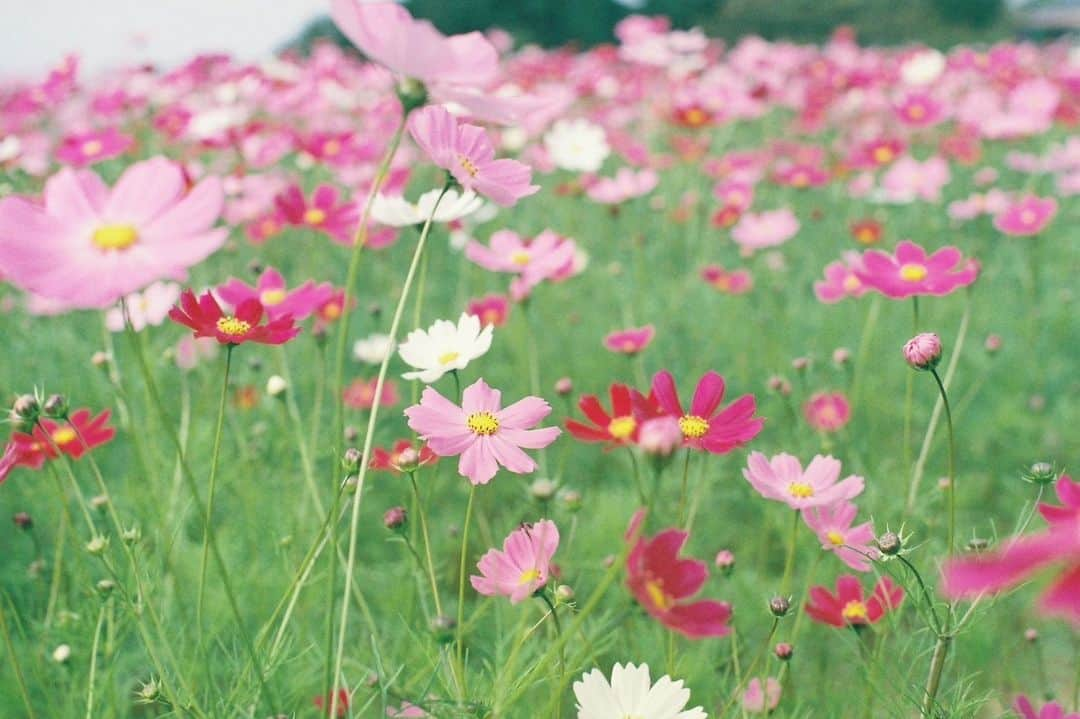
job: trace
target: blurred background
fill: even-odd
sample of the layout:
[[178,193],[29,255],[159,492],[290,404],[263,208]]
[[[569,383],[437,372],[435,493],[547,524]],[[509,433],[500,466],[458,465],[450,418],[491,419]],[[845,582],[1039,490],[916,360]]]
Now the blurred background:
[[[701,26],[710,36],[731,39],[750,34],[801,41],[822,41],[838,24],[854,27],[861,42],[868,44],[898,44],[916,40],[939,48],[960,42],[978,43],[1018,37],[1045,40],[1080,31],[1080,0],[574,0],[409,0],[406,4],[415,16],[430,18],[443,32],[454,33],[495,26],[509,31],[521,43],[586,47],[612,40],[611,30],[618,20],[630,13],[663,14],[672,18],[674,27]],[[39,0],[7,13],[0,27],[0,76],[8,77],[40,73],[68,52],[79,52],[88,71],[134,63],[175,64],[197,52],[226,51],[244,59],[256,59],[287,47],[306,49],[318,37],[339,37],[326,15],[327,0],[96,0]]]

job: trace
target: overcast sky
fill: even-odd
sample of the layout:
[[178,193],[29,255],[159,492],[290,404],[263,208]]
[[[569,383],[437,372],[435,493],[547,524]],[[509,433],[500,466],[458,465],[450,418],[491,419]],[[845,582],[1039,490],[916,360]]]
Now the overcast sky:
[[11,3],[0,22],[0,77],[8,78],[40,73],[53,65],[67,52],[79,52],[87,71],[92,72],[126,63],[149,61],[167,65],[176,64],[201,51],[225,50],[244,58],[256,58],[268,55],[283,42],[293,37],[306,21],[328,11],[329,0],[6,0]]

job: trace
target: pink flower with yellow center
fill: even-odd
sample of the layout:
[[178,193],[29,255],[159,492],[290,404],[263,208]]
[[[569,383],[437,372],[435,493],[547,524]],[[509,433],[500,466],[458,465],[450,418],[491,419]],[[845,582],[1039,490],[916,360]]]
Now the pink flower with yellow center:
[[491,294],[470,301],[467,306],[466,312],[479,318],[482,325],[500,327],[507,322],[510,306],[509,300],[505,296],[496,294]]
[[301,189],[294,184],[276,196],[274,202],[277,210],[284,222],[290,225],[310,228],[324,233],[340,245],[352,246],[359,219],[359,210],[355,203],[346,201],[339,202],[340,196],[338,189],[330,184],[321,184],[314,190],[310,202],[306,200]]
[[505,539],[502,550],[490,549],[479,561],[477,566],[482,574],[470,576],[471,585],[481,594],[487,596],[507,596],[514,605],[528,598],[546,585],[549,578],[551,560],[558,547],[560,536],[556,526],[551,520],[542,520],[531,525],[526,524],[513,532]]
[[813,394],[803,406],[803,414],[808,424],[814,429],[821,432],[835,432],[840,430],[850,421],[851,415],[850,404],[844,394],[840,392],[827,393],[822,391]]
[[216,295],[225,302],[235,307],[250,299],[257,299],[265,310],[269,319],[276,319],[290,314],[297,321],[305,319],[316,311],[334,292],[333,286],[328,283],[317,284],[310,280],[292,290],[288,290],[283,276],[274,267],[268,267],[259,277],[253,287],[236,278],[232,278],[215,290]]
[[837,627],[851,626],[856,627],[877,622],[887,613],[899,607],[904,599],[904,590],[886,576],[882,576],[877,583],[871,596],[867,597],[858,579],[851,575],[842,575],[837,579],[835,595],[822,586],[815,586],[809,590],[809,600],[805,606],[806,612],[814,621]]
[[856,526],[852,526],[858,511],[856,504],[844,500],[827,506],[810,508],[802,511],[802,517],[807,525],[817,536],[823,549],[833,552],[837,558],[854,570],[864,572],[870,569],[870,558],[878,556],[878,550],[872,545],[875,537],[872,522],[867,522]]
[[753,278],[748,270],[727,270],[719,265],[709,265],[702,269],[700,274],[704,281],[723,294],[736,295],[745,294],[753,288]]
[[838,502],[850,500],[859,495],[864,489],[864,478],[853,474],[839,481],[841,462],[832,457],[816,455],[804,471],[799,459],[784,452],[769,458],[760,452],[752,452],[742,474],[758,493],[767,499],[783,502],[793,509],[800,510],[812,507],[828,506]]
[[951,246],[944,247],[929,255],[921,246],[909,241],[903,241],[897,245],[895,255],[877,250],[869,250],[863,253],[860,263],[853,268],[856,278],[867,286],[893,299],[901,299],[918,295],[945,296],[959,288],[972,284],[978,278],[979,266],[974,260],[964,259],[960,250]]
[[93,172],[64,169],[46,181],[43,205],[16,196],[0,199],[0,274],[19,287],[73,309],[101,309],[157,280],[185,278],[186,270],[222,247],[228,231],[211,227],[221,213],[224,195],[220,180],[210,176],[189,190],[181,166],[161,157],[132,164],[111,189]]
[[814,291],[819,301],[829,304],[836,303],[848,297],[855,298],[860,297],[871,289],[857,276],[856,268],[861,266],[861,258],[856,252],[844,252],[844,260],[831,263],[824,269],[824,280],[815,282]]
[[208,337],[216,339],[220,344],[235,345],[250,342],[265,344],[283,344],[291,340],[301,331],[295,324],[292,317],[287,315],[261,324],[265,311],[257,299],[247,299],[237,307],[234,314],[226,314],[210,291],[197,298],[191,290],[185,290],[180,296],[180,304],[169,312],[170,319],[193,330],[195,338]]
[[420,403],[405,409],[409,427],[418,433],[436,455],[443,457],[460,455],[459,473],[475,485],[489,483],[501,466],[511,472],[521,474],[533,472],[537,465],[522,449],[541,449],[552,443],[562,431],[556,427],[531,429],[551,412],[550,404],[538,397],[527,397],[506,407],[501,408],[501,393],[480,379],[463,391],[461,407],[451,402],[430,386],[424,389]]
[[1057,213],[1058,203],[1054,198],[1042,198],[1034,196],[1028,196],[1011,204],[995,216],[993,222],[996,229],[1006,234],[1016,236],[1029,236],[1038,234],[1047,226]]
[[655,335],[655,327],[651,324],[636,328],[630,328],[609,333],[603,339],[603,346],[610,351],[622,354],[635,355],[645,350],[652,341]]
[[113,128],[102,130],[71,134],[64,137],[56,151],[57,161],[74,168],[80,168],[122,155],[134,146],[134,139]]
[[756,399],[751,395],[742,395],[726,408],[720,409],[725,390],[724,378],[714,371],[707,372],[698,383],[688,413],[683,410],[672,375],[665,370],[654,375],[650,400],[658,405],[664,413],[677,419],[683,435],[684,446],[717,454],[723,454],[752,440],[763,428],[764,420],[754,416],[756,409]]

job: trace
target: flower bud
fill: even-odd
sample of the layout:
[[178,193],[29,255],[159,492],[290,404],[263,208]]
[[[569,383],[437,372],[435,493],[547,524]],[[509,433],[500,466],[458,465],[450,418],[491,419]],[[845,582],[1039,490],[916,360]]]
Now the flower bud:
[[359,435],[358,431],[353,425],[349,425],[344,428],[343,435],[344,441],[350,443],[355,442]]
[[1002,348],[1003,342],[1000,336],[996,334],[990,334],[985,338],[984,347],[986,352],[992,355],[997,353]]
[[288,387],[286,380],[282,377],[278,375],[273,375],[267,379],[266,390],[267,394],[272,397],[278,397],[283,396]]
[[573,589],[569,585],[561,584],[556,587],[555,596],[559,603],[567,603],[573,600],[575,594]]
[[102,595],[109,595],[116,587],[116,583],[114,580],[106,578],[98,581],[95,585],[95,589]]
[[25,394],[17,397],[12,406],[11,412],[14,420],[23,422],[31,426],[36,423],[40,410],[40,405],[35,395]]
[[833,362],[838,365],[845,365],[851,360],[851,353],[849,349],[842,347],[835,349],[832,355]]
[[141,538],[141,531],[138,527],[122,530],[121,538],[126,544],[131,545],[137,543]]
[[25,512],[18,512],[13,517],[13,521],[16,527],[27,531],[33,528],[33,521],[30,515]]
[[1039,636],[1037,630],[1033,628],[1027,628],[1024,633],[1024,638],[1026,642],[1032,643],[1038,640]]
[[393,463],[396,468],[402,472],[406,473],[415,471],[418,467],[420,462],[420,456],[416,449],[412,447],[407,447],[398,453]]
[[575,512],[581,508],[582,504],[582,496],[579,491],[570,489],[564,489],[559,492],[558,497],[568,511]]
[[68,404],[66,398],[59,394],[53,394],[47,399],[42,408],[44,416],[55,419],[65,418],[68,413]]
[[429,627],[437,642],[444,644],[448,643],[454,639],[456,624],[455,620],[449,616],[441,615],[437,615],[431,621]]
[[91,539],[85,546],[87,552],[93,555],[98,556],[104,553],[108,546],[108,539],[99,535]]
[[811,362],[809,357],[804,357],[793,358],[791,365],[793,370],[797,372],[801,372],[806,371],[809,367]]
[[902,549],[902,541],[900,537],[897,533],[889,531],[878,537],[875,541],[879,550],[883,555],[890,556],[894,556],[900,553]]
[[556,394],[563,396],[569,395],[573,389],[573,385],[572,380],[568,377],[562,377],[556,381],[554,387]]
[[150,704],[157,701],[161,692],[161,684],[157,679],[152,678],[147,682],[142,684],[136,692],[136,702],[142,704]]
[[775,617],[780,618],[786,616],[790,610],[791,606],[790,599],[779,595],[771,598],[768,603],[769,610]]
[[903,348],[903,354],[908,364],[916,370],[930,370],[936,367],[942,356],[942,346],[939,336],[935,333],[921,333],[908,341]]
[[969,551],[977,553],[983,552],[987,550],[989,546],[989,540],[982,538],[973,538],[968,541],[967,548]]
[[62,664],[67,662],[70,658],[72,653],[71,647],[66,644],[60,644],[52,652],[51,657],[54,662]]
[[392,530],[398,530],[403,528],[407,522],[407,512],[405,508],[400,506],[396,506],[391,508],[384,513],[383,519],[383,523],[386,528]]
[[725,549],[718,552],[714,561],[715,565],[724,576],[729,576],[733,571],[735,567],[735,555],[729,550]]
[[107,369],[111,358],[109,354],[103,351],[98,351],[93,353],[90,360],[92,365],[93,366],[100,369]]
[[362,454],[360,450],[354,447],[350,447],[345,450],[342,459],[342,466],[345,471],[351,475],[357,472],[362,458]]
[[109,498],[104,495],[96,495],[91,497],[88,502],[91,508],[102,512],[109,503]]
[[786,662],[790,660],[793,654],[793,647],[790,643],[782,642],[775,645],[774,649],[774,653],[778,660]]
[[547,478],[537,478],[531,484],[529,490],[531,497],[536,500],[542,502],[550,501],[556,494],[558,487],[556,483],[552,480]]
[[1023,480],[1040,485],[1047,485],[1056,481],[1057,477],[1057,473],[1054,467],[1050,463],[1044,462],[1035,462],[1023,475]]
[[767,385],[768,389],[783,396],[787,396],[791,394],[792,390],[792,386],[788,380],[778,375],[774,375],[769,378]]
[[649,454],[663,457],[670,456],[682,443],[683,436],[677,418],[670,416],[664,416],[646,420],[640,428],[638,443],[642,450]]
[[413,110],[423,106],[428,102],[428,93],[424,84],[419,80],[412,78],[405,78],[398,83],[395,89],[398,98],[401,103],[404,115],[406,116]]

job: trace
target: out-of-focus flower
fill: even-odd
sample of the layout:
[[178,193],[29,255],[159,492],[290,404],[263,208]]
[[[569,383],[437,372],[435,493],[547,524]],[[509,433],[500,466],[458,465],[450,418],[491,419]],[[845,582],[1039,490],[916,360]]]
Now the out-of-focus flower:
[[[155,282],[140,292],[133,293],[124,298],[132,328],[138,332],[148,326],[157,326],[163,323],[172,307],[179,298],[181,289],[178,284],[170,282]],[[106,327],[112,332],[123,332],[125,327],[124,313],[121,307],[114,307],[107,311],[105,318]]]
[[1021,236],[1035,235],[1042,231],[1056,215],[1058,207],[1056,199],[1028,196],[1011,204],[994,217],[994,226],[1000,231],[1008,235]]
[[868,522],[852,527],[858,510],[856,504],[846,501],[841,501],[827,506],[810,508],[801,513],[806,524],[814,531],[821,543],[823,549],[834,552],[837,558],[856,571],[866,572],[870,569],[870,558],[877,556],[877,551],[873,545],[875,536],[872,523]]
[[544,146],[550,159],[555,166],[561,169],[576,172],[597,172],[610,153],[610,148],[603,128],[584,119],[560,119],[544,137]]
[[274,267],[268,267],[258,278],[254,288],[236,278],[232,278],[215,290],[217,296],[234,307],[238,307],[247,300],[255,299],[263,306],[269,319],[274,320],[289,315],[299,322],[313,314],[322,303],[333,294],[334,288],[328,283],[317,284],[310,280],[289,292],[283,276]]
[[814,429],[821,432],[835,432],[840,430],[850,421],[851,413],[850,403],[842,392],[817,392],[812,395],[803,406],[803,414],[808,424]]
[[380,193],[375,196],[370,210],[372,219],[381,224],[393,227],[404,227],[422,225],[431,217],[434,223],[448,223],[464,218],[480,210],[484,205],[483,198],[471,191],[460,192],[454,189],[448,189],[439,201],[442,190],[437,189],[422,193],[414,204],[401,196],[390,196]]
[[655,335],[655,327],[651,324],[636,328],[630,328],[610,333],[604,337],[603,344],[606,349],[616,353],[632,355],[638,354],[648,347]]

